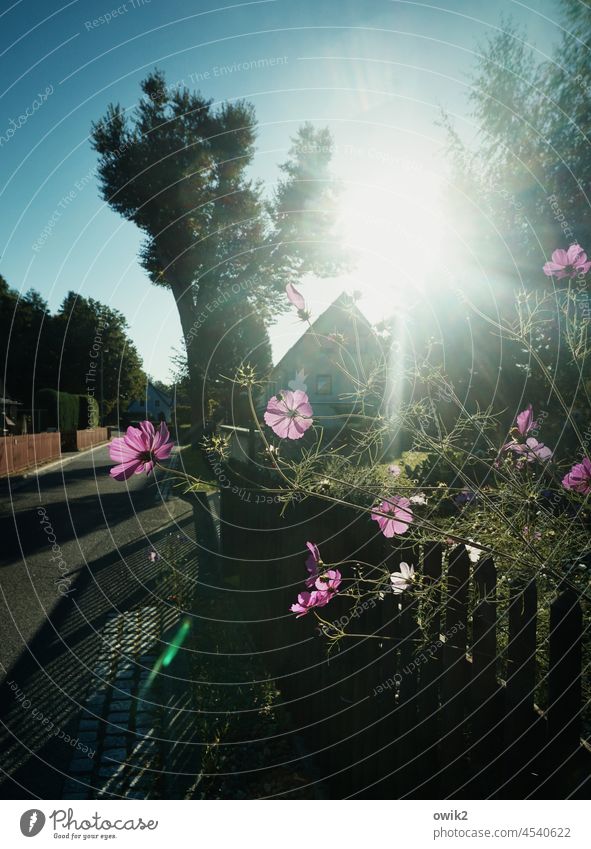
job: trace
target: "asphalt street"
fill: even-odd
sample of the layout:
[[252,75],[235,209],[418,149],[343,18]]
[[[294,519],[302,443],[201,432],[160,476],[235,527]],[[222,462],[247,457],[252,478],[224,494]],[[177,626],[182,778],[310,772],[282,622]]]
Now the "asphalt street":
[[143,540],[147,550],[151,536],[157,528],[178,520],[189,511],[188,504],[176,498],[164,498],[154,477],[134,476],[123,484],[109,478],[109,469],[113,464],[108,455],[108,446],[101,446],[59,468],[28,478],[25,484],[12,491],[5,482],[0,491],[0,610],[0,675],[4,675],[60,602],[75,599],[77,579],[84,574],[92,574],[93,564],[110,553],[119,554],[127,544]]
[[[64,741],[70,729],[78,727],[81,711],[88,702],[90,686],[104,649],[105,635],[114,619],[155,604],[158,565],[150,561],[150,548],[173,536],[178,547],[195,545],[188,532],[193,523],[191,505],[175,496],[170,487],[142,474],[120,484],[109,477],[111,462],[106,445],[29,479],[14,489],[5,480],[0,486],[0,742],[3,752],[0,776],[0,796],[20,798],[24,795],[59,798],[59,783],[68,772],[73,750]],[[44,726],[39,717],[49,717]]]

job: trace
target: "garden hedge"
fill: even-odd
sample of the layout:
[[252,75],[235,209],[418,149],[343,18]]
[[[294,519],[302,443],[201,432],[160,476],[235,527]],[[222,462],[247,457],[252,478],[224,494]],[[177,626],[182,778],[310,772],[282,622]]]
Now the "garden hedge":
[[56,427],[60,432],[74,431],[78,429],[80,414],[80,396],[47,388],[39,391],[37,398],[38,408],[43,411],[44,427]]
[[79,416],[78,429],[97,428],[100,423],[99,409],[99,405],[96,399],[90,395],[82,394],[78,396],[80,405],[79,412]]

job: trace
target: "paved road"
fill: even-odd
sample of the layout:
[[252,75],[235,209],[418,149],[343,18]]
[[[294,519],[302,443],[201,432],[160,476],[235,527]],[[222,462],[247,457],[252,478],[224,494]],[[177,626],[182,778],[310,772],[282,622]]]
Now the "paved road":
[[[4,484],[0,492],[0,682],[0,745],[4,754],[0,770],[11,777],[3,782],[0,772],[0,795],[19,797],[28,794],[56,798],[65,774],[71,773],[72,756],[80,754],[79,740],[90,741],[93,731],[80,723],[92,723],[98,704],[97,685],[114,654],[118,662],[108,668],[124,689],[130,666],[126,655],[146,656],[149,664],[154,647],[134,643],[136,631],[146,628],[145,617],[152,611],[160,617],[155,633],[159,635],[163,626],[160,608],[161,563],[151,563],[148,556],[150,546],[179,550],[192,546],[192,509],[151,478],[136,476],[125,484],[110,480],[108,448],[104,446],[30,480],[13,492]],[[134,687],[149,674],[142,668],[134,678]]]
[[188,513],[188,505],[176,498],[168,498],[168,486],[164,494],[153,477],[135,476],[126,483],[113,482],[108,473],[111,464],[106,445],[75,459],[64,466],[31,478],[13,493],[5,483],[0,491],[0,662],[0,672],[3,676],[57,605],[65,599],[75,599],[75,584],[80,575],[93,572],[93,564],[110,552],[120,552],[129,543],[143,540],[147,551],[151,537],[156,529]]

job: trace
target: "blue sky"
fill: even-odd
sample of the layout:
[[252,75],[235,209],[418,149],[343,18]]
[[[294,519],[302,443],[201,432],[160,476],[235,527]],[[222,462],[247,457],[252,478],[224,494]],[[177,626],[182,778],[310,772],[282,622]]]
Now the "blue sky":
[[[442,132],[435,124],[441,105],[455,115],[460,130],[468,137],[474,131],[466,117],[466,81],[478,44],[505,13],[527,26],[528,40],[541,59],[558,37],[558,3],[548,0],[526,3],[503,0],[418,3],[395,0],[269,0],[236,4],[179,0],[69,0],[2,0],[0,7],[0,273],[17,289],[37,288],[55,309],[69,289],[98,299],[124,312],[148,373],[167,380],[171,348],[179,345],[180,330],[172,295],[151,285],[137,262],[142,233],[103,205],[93,172],[97,160],[88,142],[89,126],[113,100],[130,109],[138,98],[140,81],[155,65],[164,70],[170,83],[182,80],[217,100],[245,97],[254,103],[260,125],[258,151],[252,171],[272,189],[279,161],[285,160],[290,136],[304,120],[331,127],[336,142],[335,172],[346,184],[343,220],[360,258],[356,272],[337,280],[305,281],[302,288],[314,313],[320,311],[344,288],[362,289],[361,308],[374,320],[395,308],[397,291],[415,263],[412,241],[422,238],[434,254],[442,231],[434,199],[445,177]],[[302,328],[290,315],[281,318],[271,332],[276,359],[296,340]],[[261,59],[277,60],[245,71],[235,66]],[[374,221],[362,213],[368,204],[374,212]]]

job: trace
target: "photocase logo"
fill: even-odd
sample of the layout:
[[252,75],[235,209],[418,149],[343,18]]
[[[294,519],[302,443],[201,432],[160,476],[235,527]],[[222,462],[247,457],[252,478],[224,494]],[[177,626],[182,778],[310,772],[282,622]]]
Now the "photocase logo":
[[22,814],[20,821],[20,828],[23,835],[29,837],[35,836],[41,832],[45,824],[46,818],[42,811],[38,809],[31,809]]

